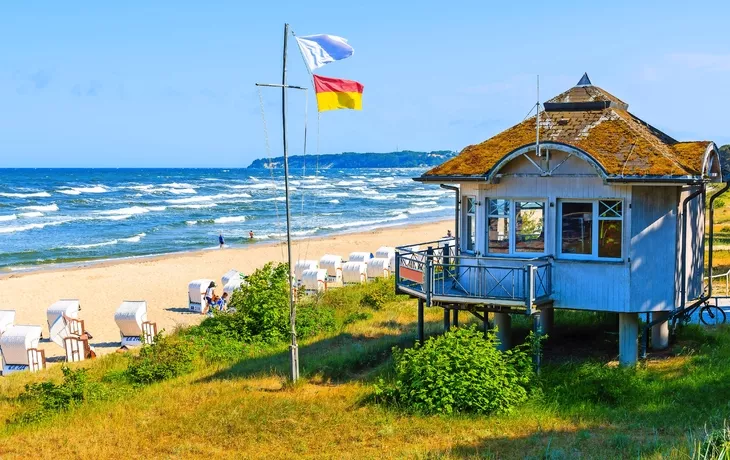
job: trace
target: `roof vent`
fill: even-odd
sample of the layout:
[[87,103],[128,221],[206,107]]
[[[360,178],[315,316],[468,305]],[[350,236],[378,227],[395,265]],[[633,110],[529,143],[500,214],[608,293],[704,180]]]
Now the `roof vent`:
[[592,86],[592,84],[586,72],[586,74],[585,72],[576,86],[579,87],[588,86]]

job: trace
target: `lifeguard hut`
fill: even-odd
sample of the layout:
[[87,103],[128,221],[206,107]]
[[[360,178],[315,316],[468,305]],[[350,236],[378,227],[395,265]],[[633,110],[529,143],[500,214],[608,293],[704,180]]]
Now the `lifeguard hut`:
[[456,192],[455,237],[428,243],[417,242],[396,250],[396,290],[419,299],[419,337],[423,338],[423,305],[443,307],[445,327],[458,320],[458,311],[469,311],[486,322],[486,312],[493,312],[503,346],[508,348],[512,314],[531,314],[542,331],[550,331],[554,308],[616,312],[619,316],[619,362],[627,366],[637,361],[640,313],[651,313],[652,346],[657,350],[668,346],[668,319],[709,298],[703,285],[707,186],[711,183],[727,183],[709,199],[709,263],[712,267],[712,202],[729,187],[730,172],[724,155],[713,141],[678,141],[628,112],[628,104],[595,85],[584,75],[577,85],[544,103],[536,115],[481,143],[466,147],[459,155],[417,177],[416,181],[438,185]]

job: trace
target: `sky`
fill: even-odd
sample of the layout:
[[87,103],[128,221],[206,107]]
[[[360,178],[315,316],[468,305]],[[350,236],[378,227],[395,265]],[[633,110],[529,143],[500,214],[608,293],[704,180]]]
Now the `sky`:
[[[391,1],[336,2],[184,1],[64,2],[59,1],[0,2],[0,167],[245,167],[255,158],[281,155],[281,90],[262,88],[265,128],[256,82],[281,82],[283,27],[287,21],[297,35],[325,33],[346,37],[356,52],[351,58],[324,66],[319,74],[356,80],[364,85],[363,110],[322,112],[318,124],[314,93],[290,90],[288,114],[289,154],[303,154],[305,114],[308,128],[307,155],[352,151],[363,152],[457,150],[484,140],[524,119],[537,99],[536,76],[540,76],[541,102],[574,85],[586,71],[594,83],[627,102],[631,112],[679,140],[712,140],[721,145],[730,143],[730,32],[722,29],[730,13],[730,1],[627,1],[595,2]],[[312,87],[298,49],[289,46],[289,84]]]

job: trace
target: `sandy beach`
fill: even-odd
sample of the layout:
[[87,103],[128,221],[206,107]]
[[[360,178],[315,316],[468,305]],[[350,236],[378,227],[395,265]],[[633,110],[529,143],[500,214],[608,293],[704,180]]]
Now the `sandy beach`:
[[[80,318],[84,320],[86,328],[93,336],[91,342],[99,354],[112,352],[119,347],[119,332],[113,318],[114,312],[123,300],[147,300],[149,320],[157,323],[159,329],[172,330],[177,326],[199,323],[204,317],[187,312],[187,285],[192,279],[205,278],[219,280],[226,271],[233,268],[249,273],[270,261],[280,262],[286,260],[286,245],[282,243],[254,245],[244,248],[228,248],[152,257],[104,262],[69,268],[10,274],[0,277],[0,289],[6,294],[0,302],[0,309],[12,309],[16,311],[16,324],[40,324],[43,328],[42,348],[46,350],[47,357],[63,356],[63,349],[48,341],[48,327],[46,321],[46,308],[59,299],[79,299],[81,304]],[[294,259],[318,259],[325,253],[339,254],[345,258],[352,251],[374,251],[381,246],[395,246],[438,239],[454,226],[452,220],[424,224],[389,227],[358,233],[350,233],[295,241],[292,246]]]

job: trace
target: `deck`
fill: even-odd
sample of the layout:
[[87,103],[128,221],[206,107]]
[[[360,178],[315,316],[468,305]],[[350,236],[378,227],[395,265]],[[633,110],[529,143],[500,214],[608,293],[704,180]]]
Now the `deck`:
[[541,305],[552,302],[551,264],[548,258],[526,259],[483,257],[457,254],[454,238],[440,240],[396,248],[396,291],[424,300],[427,305],[462,305],[468,308],[479,306],[483,309],[496,308],[504,308],[522,310],[528,314]]

